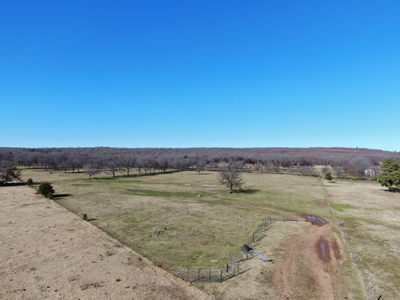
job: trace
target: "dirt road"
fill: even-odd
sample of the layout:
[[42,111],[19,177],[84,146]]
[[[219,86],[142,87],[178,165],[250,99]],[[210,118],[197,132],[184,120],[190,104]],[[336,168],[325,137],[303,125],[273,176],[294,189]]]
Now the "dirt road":
[[[283,256],[277,261],[276,270],[273,278],[275,289],[280,299],[352,299],[351,294],[347,293],[348,289],[345,282],[337,282],[338,278],[337,274],[341,271],[341,255],[337,239],[333,234],[329,223],[322,226],[312,225],[305,232],[292,239],[286,246],[286,250]],[[337,287],[339,284],[343,289],[341,292]],[[336,280],[336,289],[334,282]]]

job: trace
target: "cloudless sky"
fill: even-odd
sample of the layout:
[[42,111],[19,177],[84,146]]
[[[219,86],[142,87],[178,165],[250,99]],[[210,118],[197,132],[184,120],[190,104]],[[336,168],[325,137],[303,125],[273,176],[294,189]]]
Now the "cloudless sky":
[[0,110],[1,118],[0,147],[83,147],[99,146],[122,147],[356,147],[399,151],[400,63],[400,1],[343,0],[331,1],[264,0],[260,1],[176,1],[172,0],[114,1],[43,0],[33,1],[1,0],[0,5]]

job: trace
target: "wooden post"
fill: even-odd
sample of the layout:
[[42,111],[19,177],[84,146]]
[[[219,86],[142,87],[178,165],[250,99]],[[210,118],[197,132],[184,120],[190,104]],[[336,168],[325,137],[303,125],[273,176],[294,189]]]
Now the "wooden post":
[[198,269],[198,282],[200,279],[200,270],[202,269]]

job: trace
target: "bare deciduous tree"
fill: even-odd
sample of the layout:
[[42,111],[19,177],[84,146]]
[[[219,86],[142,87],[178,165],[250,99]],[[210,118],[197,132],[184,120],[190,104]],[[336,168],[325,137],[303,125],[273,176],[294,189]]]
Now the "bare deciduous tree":
[[90,163],[86,164],[83,167],[85,171],[85,172],[89,177],[90,178],[94,175],[98,173],[99,171],[97,167]]
[[344,168],[341,166],[334,166],[333,168],[335,172],[337,177],[340,178],[342,177],[345,172]]
[[221,184],[229,188],[229,193],[233,192],[234,188],[236,188],[240,190],[244,182],[240,173],[237,168],[232,167],[228,166],[222,167],[218,174],[218,179]]
[[199,174],[203,171],[204,171],[205,168],[207,164],[207,158],[205,157],[199,157],[201,158],[196,158],[196,161],[195,166],[196,170]]
[[136,162],[136,158],[134,156],[130,155],[124,155],[122,158],[122,166],[125,167],[127,177],[128,176],[130,175],[130,170],[135,166]]
[[114,179],[116,176],[116,172],[118,171],[121,164],[120,159],[119,157],[110,157],[106,163]]

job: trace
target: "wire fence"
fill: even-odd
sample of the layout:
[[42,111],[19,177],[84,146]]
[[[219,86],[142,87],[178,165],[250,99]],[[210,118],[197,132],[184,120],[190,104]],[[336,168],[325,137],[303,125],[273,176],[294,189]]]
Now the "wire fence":
[[257,229],[252,233],[250,237],[245,240],[244,240],[243,244],[249,245],[253,247],[253,246],[257,245],[260,240],[264,237],[266,236],[265,232],[273,221],[304,221],[304,219],[296,216],[290,216],[274,215],[268,214],[267,218],[263,219],[263,222],[260,224],[258,224]]
[[251,233],[250,237],[244,240],[243,244],[240,250],[235,253],[230,253],[230,260],[225,269],[213,268],[199,268],[187,269],[184,278],[181,271],[179,276],[177,272],[171,272],[175,275],[189,282],[222,282],[226,280],[250,270],[248,260],[254,257],[258,257],[266,261],[272,261],[260,252],[253,250],[249,251],[248,249],[258,245],[261,240],[266,236],[265,231],[269,229],[271,223],[275,221],[304,221],[304,219],[294,216],[287,216],[273,215],[269,214],[261,223],[257,225],[257,229]]
[[186,281],[191,282],[198,282],[202,281],[213,282],[222,282],[224,279],[224,274],[222,269],[203,269],[199,268],[197,269],[187,269],[186,272]]
[[227,264],[225,269],[211,268],[206,268],[186,269],[186,276],[185,280],[189,282],[222,282],[228,279],[236,276],[250,270],[250,267],[247,262],[247,258],[243,258],[241,253],[230,253],[230,262]]

